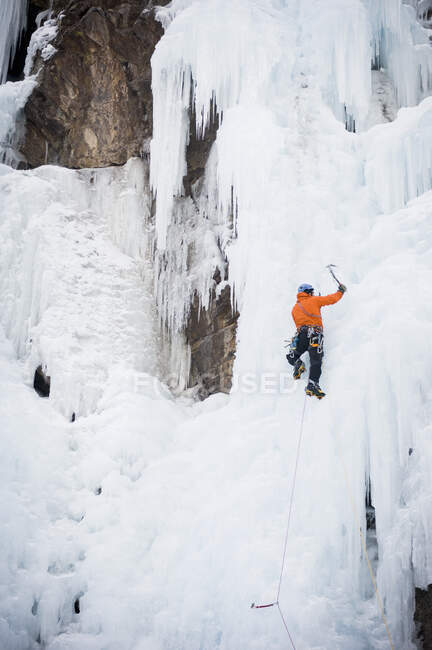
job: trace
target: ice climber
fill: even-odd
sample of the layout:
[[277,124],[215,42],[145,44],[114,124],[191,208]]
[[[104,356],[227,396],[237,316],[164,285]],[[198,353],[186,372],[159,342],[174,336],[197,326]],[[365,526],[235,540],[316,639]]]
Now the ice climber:
[[322,399],[325,395],[319,385],[323,354],[323,325],[320,311],[322,306],[334,304],[341,299],[346,290],[346,285],[340,284],[336,293],[325,296],[314,296],[314,288],[309,284],[301,284],[298,289],[297,301],[292,310],[292,314],[297,330],[291,342],[290,351],[286,356],[289,363],[294,366],[293,378],[298,380],[306,369],[301,357],[305,352],[309,351],[310,364],[309,381],[305,390],[308,395]]

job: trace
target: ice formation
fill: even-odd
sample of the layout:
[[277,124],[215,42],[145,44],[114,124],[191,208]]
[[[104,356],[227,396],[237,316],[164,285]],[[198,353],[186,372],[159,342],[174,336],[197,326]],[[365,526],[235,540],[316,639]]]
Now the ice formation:
[[[18,144],[23,134],[24,124],[22,112],[26,102],[36,83],[36,77],[31,74],[35,56],[39,51],[43,60],[47,60],[55,53],[55,49],[51,44],[58,31],[58,20],[49,19],[49,11],[41,12],[38,16],[38,27],[31,37],[24,68],[24,80],[15,83],[9,82],[3,83],[6,79],[9,61],[13,56],[20,35],[26,24],[27,10],[27,1],[17,0],[5,0],[0,6],[0,23],[7,29],[6,33],[0,30],[0,34],[6,34],[4,42],[0,41],[0,162],[17,168],[22,161],[22,157],[18,151]],[[41,27],[40,23],[43,19],[46,19]]]
[[39,25],[38,29],[34,32],[31,37],[25,64],[24,72],[25,76],[29,76],[32,72],[33,63],[36,55],[39,51],[42,59],[45,61],[55,54],[56,50],[51,43],[58,33],[58,23],[57,19],[52,19],[48,18],[49,14],[49,10],[48,12],[42,12],[42,16],[45,13],[47,18],[42,25]]
[[365,171],[367,182],[375,191],[376,200],[380,208],[386,212],[392,212],[402,207],[412,199],[432,189],[432,159],[429,143],[432,136],[432,98],[427,98],[418,107],[411,109],[401,109],[397,119],[383,128],[374,128],[364,137],[368,144],[368,153],[366,161]]
[[27,20],[27,0],[2,0],[0,7],[0,84],[6,81],[10,61],[12,60],[22,32],[26,26]]
[[23,129],[22,111],[29,96],[35,85],[35,79],[30,77],[20,82],[8,82],[0,86],[0,163],[12,166],[17,167],[22,158],[17,150],[17,145]]
[[382,67],[386,69],[395,86],[396,94],[400,106],[409,106],[417,104],[421,99],[430,94],[432,86],[432,52],[430,46],[429,32],[420,25],[416,18],[416,13],[414,8],[406,4],[392,0],[383,0],[379,3],[369,0],[374,29],[373,50],[374,65],[378,68]]
[[151,298],[152,272],[147,261],[149,243],[143,218],[148,211],[142,162],[132,159],[123,170],[84,170],[77,172],[56,167],[45,167],[24,174],[9,172],[0,176],[1,195],[0,214],[3,257],[0,285],[1,321],[21,357],[27,357],[27,373],[30,382],[36,368],[41,364],[52,378],[50,399],[66,415],[84,415],[95,410],[108,376],[120,363],[142,372],[158,373],[156,316]]
[[[326,358],[322,384],[329,394],[323,402],[308,401],[292,524],[280,601],[297,648],[348,650],[389,648],[361,548],[356,517],[366,529],[365,497],[369,487],[377,524],[367,537],[394,644],[396,648],[414,649],[413,593],[432,584],[430,442],[432,278],[430,213],[432,208],[430,54],[426,31],[416,20],[416,10],[395,0],[328,2],[285,0],[176,0],[158,13],[166,31],[153,56],[154,134],[151,151],[151,190],[146,181],[145,161],[133,160],[121,169],[71,171],[49,166],[25,173],[0,166],[0,319],[12,345],[1,337],[0,460],[5,489],[0,511],[7,533],[0,536],[0,636],[6,645],[22,650],[43,645],[49,650],[185,650],[282,649],[289,643],[276,611],[251,611],[251,601],[272,602],[276,593],[304,387],[292,382],[283,354],[283,341],[291,331],[290,311],[299,282],[308,281],[324,294],[335,289],[324,265],[335,262],[349,290],[343,300],[325,314]],[[187,372],[181,333],[194,292],[206,306],[219,267],[240,309],[233,391],[194,405],[185,395],[175,400],[159,380],[168,354],[159,334],[158,319],[173,332],[172,354]],[[204,135],[214,109],[222,120],[202,180],[187,198],[182,195],[191,114]],[[32,372],[41,363],[53,379],[50,401],[41,401],[31,389]],[[1,114],[12,116],[7,99],[17,85],[0,95]],[[151,191],[157,196],[155,232],[151,214]]]

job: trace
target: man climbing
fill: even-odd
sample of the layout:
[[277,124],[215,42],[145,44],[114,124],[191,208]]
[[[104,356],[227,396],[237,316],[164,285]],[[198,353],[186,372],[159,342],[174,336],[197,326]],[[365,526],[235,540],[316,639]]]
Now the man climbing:
[[292,310],[292,315],[297,328],[296,334],[291,342],[290,351],[286,356],[289,363],[294,366],[293,378],[298,380],[306,369],[301,357],[305,352],[309,351],[310,365],[309,381],[305,390],[307,395],[322,399],[325,395],[318,383],[320,378],[323,354],[323,325],[320,311],[322,306],[334,304],[341,299],[346,290],[345,285],[340,284],[336,293],[325,296],[314,296],[314,288],[309,284],[301,284],[298,289],[297,302]]

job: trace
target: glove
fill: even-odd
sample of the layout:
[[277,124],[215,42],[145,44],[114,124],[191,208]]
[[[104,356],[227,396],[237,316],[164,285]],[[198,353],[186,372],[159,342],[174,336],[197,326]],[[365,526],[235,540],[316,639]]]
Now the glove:
[[338,287],[338,291],[339,291],[343,294],[347,291],[347,287],[345,285],[341,284],[340,283]]

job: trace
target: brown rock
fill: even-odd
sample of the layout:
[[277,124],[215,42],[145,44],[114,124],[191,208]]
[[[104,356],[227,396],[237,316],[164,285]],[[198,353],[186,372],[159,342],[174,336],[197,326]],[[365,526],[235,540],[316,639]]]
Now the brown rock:
[[[211,394],[218,392],[229,392],[232,382],[233,363],[235,358],[237,321],[239,314],[231,308],[230,286],[225,286],[217,299],[215,290],[213,290],[209,310],[204,309],[200,310],[198,296],[194,297],[186,330],[186,337],[191,349],[191,368],[189,381],[191,386],[199,385],[199,397],[204,398]],[[215,276],[216,284],[221,281],[218,271]]]
[[[25,107],[26,133],[21,149],[30,166],[37,166],[48,162],[74,168],[107,166],[124,164],[131,156],[141,155],[146,141],[151,137],[152,127],[151,58],[156,44],[162,35],[162,26],[154,19],[154,9],[150,2],[145,9],[141,0],[122,2],[114,0],[101,0],[97,4],[92,0],[65,1],[57,0],[55,10],[64,9],[65,14],[60,23],[59,33],[53,43],[57,53],[45,63],[38,59],[35,65],[39,70],[38,84]],[[163,0],[158,4],[166,4],[168,0]]]
[[183,183],[186,196],[193,196],[192,185],[203,176],[205,168],[210,152],[212,146],[215,141],[219,124],[219,116],[214,112],[212,105],[211,112],[214,116],[207,128],[202,138],[198,138],[196,127],[196,114],[191,110],[190,117],[189,141],[186,152],[187,175],[183,179]]

